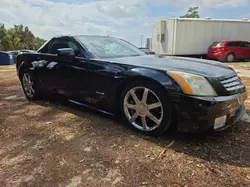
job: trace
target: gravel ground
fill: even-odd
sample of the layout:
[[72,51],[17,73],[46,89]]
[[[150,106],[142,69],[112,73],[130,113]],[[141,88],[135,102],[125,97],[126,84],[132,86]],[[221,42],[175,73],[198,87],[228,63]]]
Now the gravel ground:
[[[43,101],[32,103],[25,99],[15,72],[15,66],[0,66],[0,106],[1,110],[0,117],[0,186],[9,187],[19,186],[24,187],[55,187],[80,187],[91,186],[95,187],[128,186],[169,186],[173,187],[226,186],[250,186],[250,118],[247,114],[243,120],[224,132],[216,133],[194,134],[184,134],[176,132],[167,133],[158,138],[147,137],[130,130],[127,125],[114,118],[66,103]],[[249,66],[242,67],[236,63],[237,71],[244,71],[242,77],[249,90],[250,86],[250,79],[245,71]],[[247,100],[246,105],[248,114],[250,114],[250,100]]]

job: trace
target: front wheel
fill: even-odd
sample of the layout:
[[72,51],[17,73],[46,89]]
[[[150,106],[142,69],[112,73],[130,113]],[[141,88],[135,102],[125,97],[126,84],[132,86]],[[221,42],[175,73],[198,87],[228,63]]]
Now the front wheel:
[[122,113],[124,117],[133,128],[141,132],[143,132],[153,136],[158,136],[165,132],[170,126],[172,117],[172,105],[171,100],[164,89],[159,86],[147,81],[138,81],[127,86],[122,93],[121,100],[121,107]]
[[227,60],[227,62],[232,62],[236,59],[235,58],[234,54],[230,53],[231,54],[228,54],[226,58]]
[[23,90],[25,95],[28,100],[36,100],[41,98],[41,95],[38,88],[37,82],[36,82],[34,77],[32,73],[29,71],[23,71],[25,72],[21,73],[20,78]]

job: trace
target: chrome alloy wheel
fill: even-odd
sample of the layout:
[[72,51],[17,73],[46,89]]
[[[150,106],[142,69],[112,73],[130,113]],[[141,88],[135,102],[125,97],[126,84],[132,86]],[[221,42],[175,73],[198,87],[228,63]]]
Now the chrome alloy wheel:
[[35,93],[34,87],[34,83],[30,74],[28,73],[24,73],[23,77],[22,81],[23,79],[23,86],[24,90],[28,97],[33,97]]
[[158,127],[161,123],[163,119],[163,107],[161,102],[157,95],[151,90],[147,88],[143,87],[135,87],[133,88],[127,92],[124,98],[123,105],[124,112],[126,117],[133,126],[139,130],[147,132],[152,131]]

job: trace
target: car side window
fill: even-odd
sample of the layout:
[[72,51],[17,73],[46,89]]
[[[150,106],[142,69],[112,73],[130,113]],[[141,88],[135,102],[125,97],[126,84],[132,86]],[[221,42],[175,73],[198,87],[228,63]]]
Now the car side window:
[[73,49],[75,51],[75,55],[78,56],[82,56],[81,53],[81,52],[80,48],[76,45],[77,44],[72,41],[69,41],[68,43],[69,47]]
[[52,54],[57,54],[57,50],[61,48],[69,48],[69,46],[65,40],[55,39],[54,41],[53,39],[49,48],[49,53]]
[[245,42],[237,42],[237,46],[240,47],[245,47]]
[[243,47],[243,43],[241,42],[235,42],[235,47]]
[[49,43],[46,44],[46,45],[41,48],[38,52],[41,53],[49,53]]
[[236,47],[237,46],[236,42],[228,42],[227,46],[230,47]]
[[61,48],[71,48],[75,51],[75,55],[78,56],[82,56],[81,53],[80,47],[72,41],[69,39],[54,39],[51,43],[51,44],[49,48],[49,53],[52,54],[57,54],[57,50]]
[[250,48],[250,43],[248,42],[245,43],[245,44],[247,48]]

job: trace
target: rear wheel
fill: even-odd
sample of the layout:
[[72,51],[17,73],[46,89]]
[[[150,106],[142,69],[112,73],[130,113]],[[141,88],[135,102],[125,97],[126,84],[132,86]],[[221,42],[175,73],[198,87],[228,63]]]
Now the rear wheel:
[[23,90],[25,95],[28,100],[36,100],[41,99],[41,94],[38,88],[38,86],[34,76],[33,76],[32,72],[28,71],[25,71],[21,73],[20,78],[22,85]]
[[141,132],[143,132],[153,136],[158,136],[165,132],[170,126],[172,117],[172,105],[171,100],[164,89],[159,86],[147,81],[138,81],[127,86],[122,93],[121,100],[121,107],[122,113],[124,117],[133,128]]
[[234,54],[230,53],[229,55],[228,53],[226,60],[227,58],[227,62],[232,62],[236,59],[235,58]]

